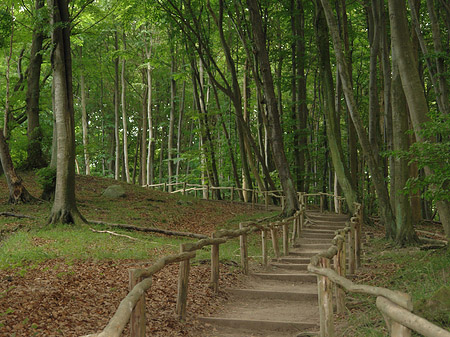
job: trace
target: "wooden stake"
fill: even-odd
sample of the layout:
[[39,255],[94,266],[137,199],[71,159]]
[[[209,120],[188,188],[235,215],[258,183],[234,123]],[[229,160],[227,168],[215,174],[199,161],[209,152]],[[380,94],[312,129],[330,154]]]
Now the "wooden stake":
[[348,234],[348,240],[349,260],[349,269],[348,267],[349,274],[354,274],[355,272],[355,224],[351,222],[350,221],[350,225],[351,229]]
[[324,211],[324,196],[322,193],[320,196],[320,213],[323,213]]
[[283,223],[283,253],[286,257],[289,253],[289,249],[288,232],[288,225],[287,223]]
[[[187,298],[188,290],[188,286],[190,266],[190,259],[180,262],[179,272],[178,287],[178,292],[176,308],[176,315],[179,320],[185,320],[186,316]],[[180,251],[181,253],[185,251],[185,244],[180,244]]]
[[276,259],[277,257],[277,260],[280,256],[279,246],[278,241],[278,232],[276,228],[272,227],[271,230],[272,243]]
[[264,192],[265,202],[265,209],[268,210],[269,206],[269,200],[268,191],[266,191]]
[[[342,240],[338,240],[337,245],[338,249],[337,254],[333,257],[334,267],[337,274],[345,277],[345,245]],[[345,295],[344,291],[340,285],[334,283],[335,289],[336,304],[337,314],[345,314]],[[344,263],[342,266],[342,259]],[[342,257],[344,254],[344,260]]]
[[[211,247],[211,281],[213,292],[218,295],[219,287],[219,244],[213,244]],[[214,232],[211,237],[214,238]]]
[[[320,324],[320,337],[334,337],[333,307],[332,298],[333,298],[332,289],[332,283],[326,276],[318,275],[318,292],[319,302]],[[330,268],[330,260],[326,258],[322,257],[320,260],[320,268]]]
[[262,262],[265,267],[266,267],[268,263],[267,252],[267,235],[266,230],[262,229],[261,232],[262,246],[261,244],[262,250]]
[[[245,275],[248,275],[249,271],[248,264],[248,259],[247,240],[247,236],[246,234],[242,234],[241,236],[240,234],[240,246],[241,260],[241,264],[242,270]],[[243,224],[241,223],[240,222],[239,227],[241,229],[243,228]]]
[[234,199],[234,187],[231,187],[231,194],[230,199],[232,203]]
[[[145,315],[145,294],[143,294],[133,309],[130,318],[130,337],[145,337],[146,320]],[[135,285],[142,281],[141,277],[135,278],[136,273],[134,273],[140,269],[130,269],[129,272],[129,290],[131,291]]]

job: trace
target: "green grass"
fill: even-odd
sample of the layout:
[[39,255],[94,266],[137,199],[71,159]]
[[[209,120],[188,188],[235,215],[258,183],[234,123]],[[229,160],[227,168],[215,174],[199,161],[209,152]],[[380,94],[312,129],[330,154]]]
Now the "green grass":
[[[366,263],[361,271],[366,275],[372,275],[371,279],[364,278],[363,284],[368,284],[396,290],[410,294],[414,304],[414,308],[418,307],[420,301],[428,300],[443,286],[450,287],[450,249],[443,249],[422,251],[414,247],[400,249],[392,248],[390,243],[382,239],[374,239],[367,247]],[[346,327],[341,333],[346,336],[385,336],[387,332],[385,324],[381,314],[375,305],[375,297],[361,294],[351,294],[350,296],[361,302],[358,308],[344,319],[347,321]],[[448,330],[450,326],[450,310],[443,313],[437,321],[436,315],[428,313],[427,309],[419,315]]]

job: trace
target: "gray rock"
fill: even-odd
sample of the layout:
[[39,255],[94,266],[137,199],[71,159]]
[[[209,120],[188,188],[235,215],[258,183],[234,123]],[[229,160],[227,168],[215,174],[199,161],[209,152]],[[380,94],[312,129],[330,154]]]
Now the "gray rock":
[[103,191],[102,196],[105,197],[115,199],[126,196],[125,195],[125,191],[124,188],[120,185],[111,185]]

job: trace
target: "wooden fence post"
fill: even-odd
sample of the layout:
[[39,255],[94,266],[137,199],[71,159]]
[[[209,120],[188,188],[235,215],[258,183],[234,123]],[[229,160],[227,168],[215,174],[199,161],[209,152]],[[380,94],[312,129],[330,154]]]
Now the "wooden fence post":
[[289,253],[289,236],[288,238],[289,231],[288,224],[284,222],[283,223],[283,253],[286,257]]
[[[337,239],[336,245],[338,249],[337,254],[333,258],[335,272],[339,275],[345,277],[345,241],[342,236],[342,238]],[[342,314],[346,312],[345,301],[345,295],[344,291],[340,285],[335,284],[335,291],[336,305],[337,313]]]
[[230,199],[232,203],[234,200],[234,187],[231,187],[231,191],[230,194],[231,192]]
[[322,194],[320,194],[320,213],[323,213],[324,211],[324,195]]
[[[145,337],[146,320],[145,315],[145,295],[144,293],[134,307],[130,317],[130,337]],[[135,285],[142,281],[142,278],[135,278],[136,272],[140,269],[130,269],[129,272],[129,290],[131,291]]]
[[163,188],[164,192],[167,192],[167,183],[164,183]]
[[[248,259],[247,240],[247,236],[246,234],[242,234],[241,236],[240,234],[240,246],[241,264],[242,270],[244,274],[244,275],[248,275],[249,270],[248,265]],[[240,222],[239,227],[241,229],[243,228],[243,224],[241,223]]]
[[348,234],[348,241],[349,259],[348,263],[349,265],[349,269],[348,267],[349,274],[354,274],[355,272],[355,224],[352,222],[350,222],[350,227],[351,229]]
[[206,186],[206,199],[209,200],[210,196],[209,197],[210,191],[210,187],[208,183]]
[[[190,259],[180,262],[179,272],[178,287],[178,293],[176,307],[176,315],[179,320],[184,320],[186,317],[187,295],[188,293],[189,273],[190,269]],[[180,252],[185,252],[185,244],[180,244]]]
[[186,195],[186,182],[184,182],[183,185],[183,195]]
[[271,231],[272,243],[276,259],[277,259],[281,256],[280,255],[278,240],[278,231],[276,227],[271,224]]
[[269,206],[269,198],[268,191],[264,191],[265,205],[265,209],[268,210]]
[[291,240],[292,244],[294,244],[296,237],[300,236],[299,235],[297,232],[297,218],[294,218],[293,223],[292,236]]
[[351,217],[351,222],[354,222],[355,228],[355,269],[357,269],[360,267],[361,259],[361,224],[358,217],[353,217],[352,219]]
[[251,190],[251,195],[252,209],[254,209],[255,205],[255,198],[256,200],[255,195],[256,191],[255,190]]
[[[332,289],[332,283],[326,276],[318,275],[318,294],[319,302],[320,324],[320,337],[334,337],[333,307],[332,298],[333,298]],[[322,268],[330,268],[330,259],[323,257],[320,258],[319,267]]]
[[[219,290],[219,244],[213,244],[211,247],[211,282],[214,293],[217,294]],[[213,232],[212,237],[213,239],[215,236]]]
[[264,267],[266,267],[268,263],[267,252],[267,234],[265,229],[262,229],[261,232],[261,238],[262,242],[261,246],[262,250],[262,262]]

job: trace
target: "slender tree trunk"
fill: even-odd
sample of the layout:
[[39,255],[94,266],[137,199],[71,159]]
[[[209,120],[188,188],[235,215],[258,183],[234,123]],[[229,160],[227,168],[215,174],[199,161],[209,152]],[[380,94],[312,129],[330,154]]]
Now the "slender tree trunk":
[[49,220],[49,223],[74,223],[76,217],[84,221],[76,206],[75,191],[75,136],[72,79],[72,66],[70,40],[70,23],[67,0],[51,0],[52,18],[52,42],[54,46],[52,58],[52,64],[54,84],[54,104],[56,120],[57,144],[57,169],[55,195],[54,202]]
[[[120,164],[120,146],[119,123],[120,119],[119,112],[119,57],[116,57],[114,61],[114,68],[115,72],[114,79],[114,114],[115,118],[114,122],[115,154],[115,180],[119,180]],[[115,51],[117,52],[119,51],[118,42],[118,34],[116,30],[114,34],[115,40]]]
[[[395,176],[394,185],[393,193],[394,192],[393,200],[394,199],[396,222],[396,242],[401,245],[409,243],[416,240],[415,232],[412,224],[411,207],[409,200],[408,195],[403,192],[404,188],[409,177],[408,159],[397,157],[394,160],[394,165],[391,169],[391,175]],[[392,114],[393,124],[397,126],[393,129],[393,151],[407,151],[409,148],[409,139],[406,133],[409,129],[407,107],[405,98],[397,65],[397,56],[395,51],[392,56],[393,62],[392,97]]]
[[[10,110],[10,73],[12,54],[13,50],[14,30],[14,24],[15,23],[11,22],[11,32],[9,44],[9,48],[8,53],[6,57],[6,90],[4,120],[3,131],[4,139],[8,139],[9,132]],[[11,18],[15,17],[14,16],[14,3],[12,3],[10,8],[11,14]]]
[[147,138],[146,140],[148,126],[147,121],[148,121],[147,117],[148,95],[148,90],[146,86],[147,76],[147,69],[144,68],[142,71],[142,78],[143,90],[142,94],[143,100],[142,98],[141,127],[140,156],[139,185],[142,186],[147,184],[147,172],[146,167],[147,169]]
[[[428,109],[417,67],[417,64],[413,56],[411,41],[408,35],[408,26],[405,2],[389,0],[390,21],[391,25],[392,44],[393,52],[397,53],[398,66],[402,84],[410,112],[410,115],[417,141],[422,142],[433,140],[427,139],[421,134],[423,123],[428,120],[427,114]],[[450,202],[441,200],[443,201],[436,201],[436,205],[447,237],[450,237]],[[424,174],[429,175],[433,173],[427,166]]]
[[[26,167],[30,169],[42,168],[47,165],[43,156],[42,147],[42,131],[40,127],[39,114],[40,82],[40,77],[42,61],[42,49],[44,36],[42,32],[43,23],[38,20],[38,21],[33,30],[30,57],[30,61],[28,69],[26,100],[27,128],[27,135],[28,139]],[[44,0],[35,0],[35,14],[44,7]]]
[[[170,92],[170,109],[168,141],[168,162],[167,160],[168,168],[168,183],[171,184],[173,175],[173,144],[174,134],[175,116],[176,82],[174,77],[176,69],[175,60],[175,51],[172,44],[171,49],[171,69]],[[167,191],[172,192],[172,187],[170,184]]]
[[146,50],[146,54],[149,61],[147,65],[147,86],[148,90],[147,105],[148,134],[147,161],[146,166],[147,164],[147,184],[153,184],[154,180],[154,165],[153,161],[154,157],[154,150],[155,146],[154,141],[154,134],[152,112],[152,70],[151,66],[150,61],[152,54],[152,47],[150,43]]
[[379,166],[379,156],[371,147],[370,142],[357,109],[352,86],[350,80],[349,69],[343,51],[341,39],[339,35],[339,30],[328,0],[321,0],[324,10],[328,25],[332,38],[334,49],[345,96],[347,105],[358,135],[361,146],[371,173],[373,183],[378,197],[379,205],[379,213],[386,230],[386,236],[393,239],[395,236],[395,220],[390,203],[386,184],[385,184],[383,172]]
[[[86,107],[87,104],[86,99],[85,78],[84,76],[83,67],[81,67],[80,74],[80,82],[81,102],[82,124],[82,135],[83,147],[85,163],[85,174],[90,176],[90,159],[88,149],[89,140],[88,139],[88,119]],[[80,45],[80,59],[82,63],[82,48]]]
[[[129,169],[128,150],[128,134],[127,119],[128,121],[127,115],[126,108],[127,110],[126,103],[126,88],[125,73],[126,61],[124,57],[122,57],[121,78],[121,98],[122,112],[123,134],[123,156],[124,161],[123,161],[126,180],[127,184],[131,182]],[[123,44],[124,52],[126,49],[126,39],[125,32],[123,32]]]
[[291,175],[285,153],[278,109],[277,108],[277,101],[275,95],[272,76],[268,54],[266,47],[266,41],[262,26],[262,18],[261,18],[258,4],[256,0],[247,0],[247,4],[249,8],[251,22],[256,51],[256,56],[258,59],[262,77],[265,96],[267,101],[268,115],[269,135],[272,145],[272,152],[274,155],[274,159],[286,199],[286,203],[284,213],[289,215],[299,209],[299,205],[297,195]]
[[187,81],[183,81],[181,93],[181,96],[179,110],[178,124],[177,133],[177,152],[176,173],[176,180],[177,184],[179,182],[179,178],[181,161],[181,144],[182,140],[181,138],[182,134],[183,120],[185,105],[186,82]]

